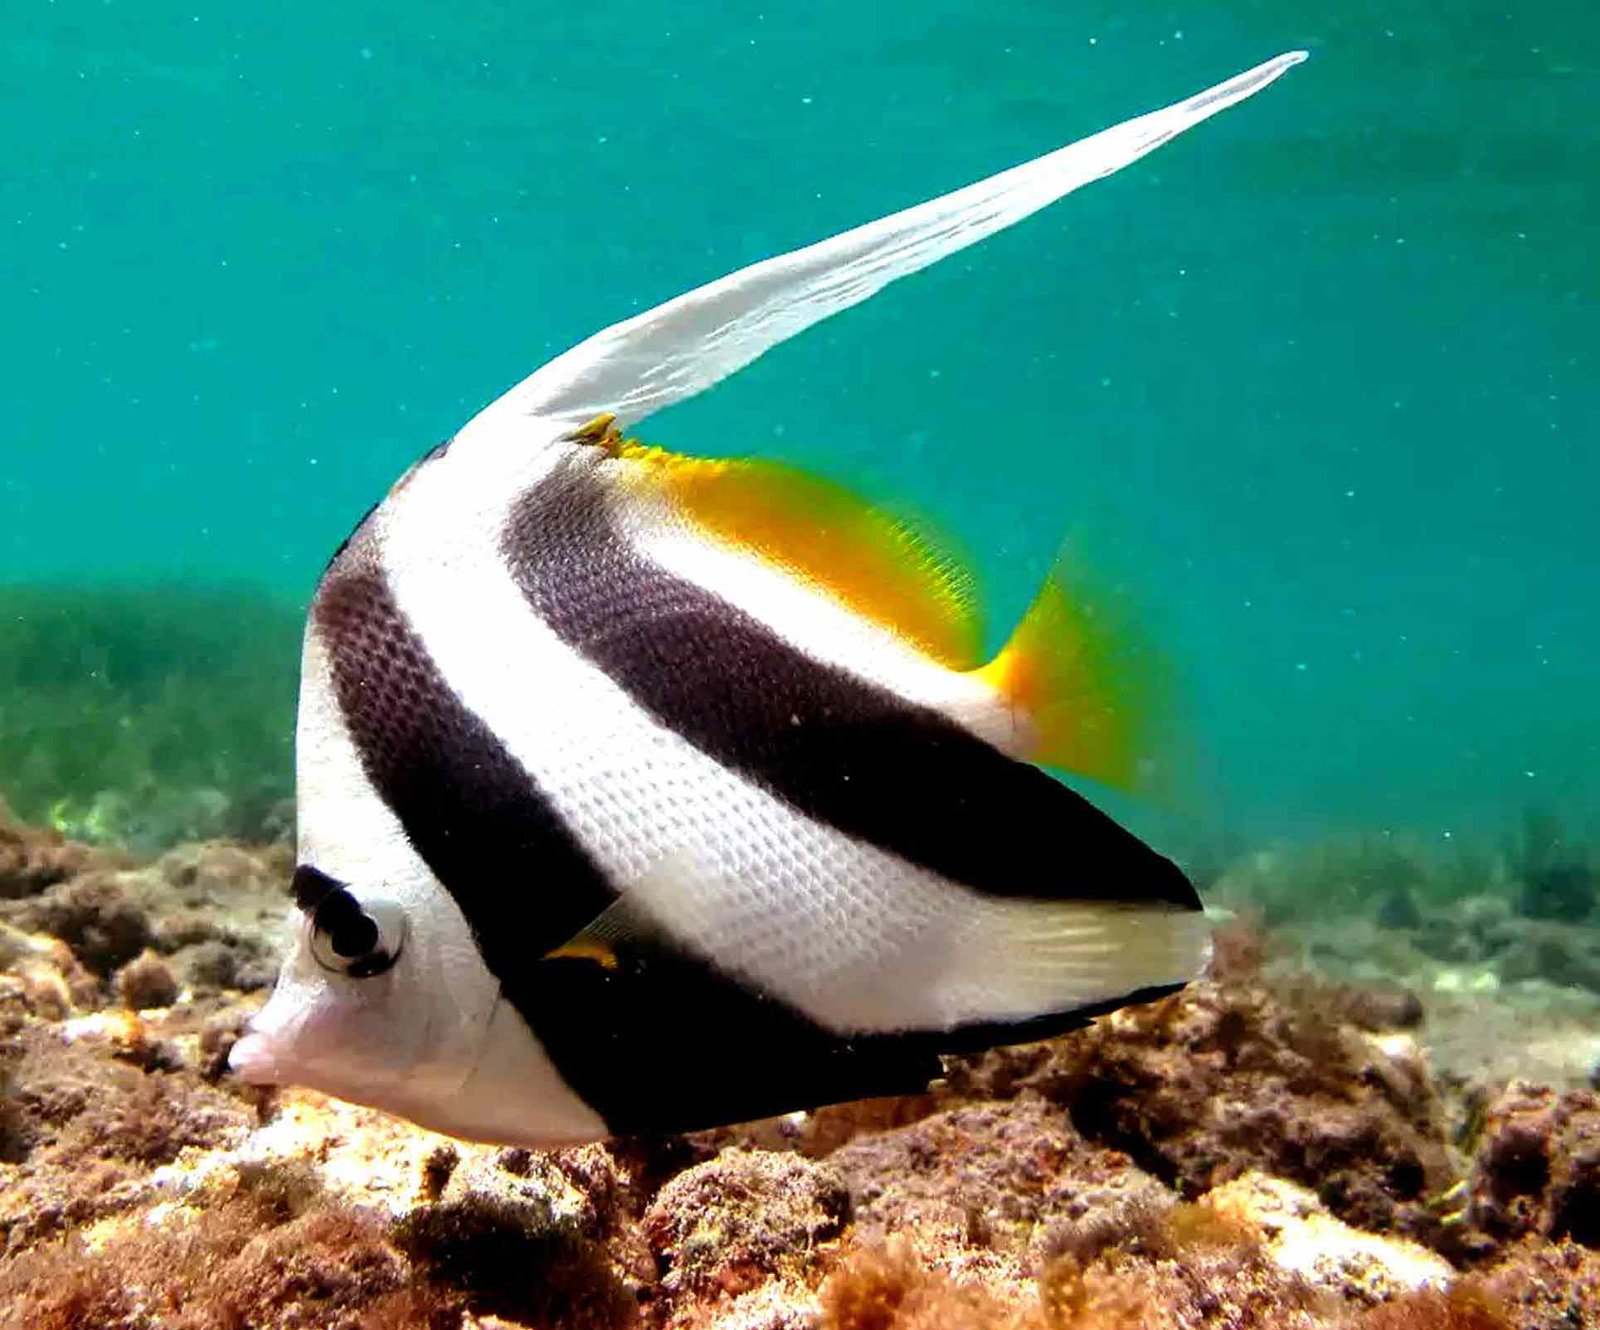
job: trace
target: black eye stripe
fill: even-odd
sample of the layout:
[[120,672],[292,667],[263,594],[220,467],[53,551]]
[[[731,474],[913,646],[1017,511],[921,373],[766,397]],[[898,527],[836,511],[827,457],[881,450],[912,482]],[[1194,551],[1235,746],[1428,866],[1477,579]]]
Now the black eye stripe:
[[343,891],[342,884],[310,865],[298,865],[294,871],[291,884],[293,896],[297,906],[308,915],[317,910],[330,895]]

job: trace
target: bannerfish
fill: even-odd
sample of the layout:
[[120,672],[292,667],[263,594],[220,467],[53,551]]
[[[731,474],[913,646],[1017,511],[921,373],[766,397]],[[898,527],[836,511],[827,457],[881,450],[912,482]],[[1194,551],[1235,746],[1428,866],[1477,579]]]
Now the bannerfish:
[[968,580],[935,540],[833,483],[771,462],[691,457],[640,444],[624,432],[657,410],[704,390],[798,332],[1124,166],[1264,87],[1305,56],[1292,51],[1208,90],[941,197],[704,285],[579,343],[496,400],[402,477],[335,554],[316,590],[305,631],[297,731],[297,843],[291,942],[272,996],[231,1051],[231,1066],[250,1082],[304,1084],[464,1138],[552,1147],[628,1132],[688,1130],[927,1086],[950,1054],[1042,1038],[1181,987],[1205,965],[1211,943],[1197,894],[1183,872],[1041,766],[1117,784],[1137,765],[1139,714],[1127,701],[1112,632],[1054,574],[1003,650],[984,663]]

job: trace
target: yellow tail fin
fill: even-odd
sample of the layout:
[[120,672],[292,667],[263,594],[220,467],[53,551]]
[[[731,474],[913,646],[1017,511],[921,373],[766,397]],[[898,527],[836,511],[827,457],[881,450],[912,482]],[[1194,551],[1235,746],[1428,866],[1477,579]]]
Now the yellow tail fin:
[[1118,788],[1131,789],[1148,785],[1146,761],[1151,755],[1151,739],[1166,708],[1167,676],[1157,654],[1132,627],[1114,595],[1091,593],[1091,583],[1061,557],[1008,642],[993,660],[976,671],[1020,716],[1030,737],[1024,754],[1029,760],[1062,768]]

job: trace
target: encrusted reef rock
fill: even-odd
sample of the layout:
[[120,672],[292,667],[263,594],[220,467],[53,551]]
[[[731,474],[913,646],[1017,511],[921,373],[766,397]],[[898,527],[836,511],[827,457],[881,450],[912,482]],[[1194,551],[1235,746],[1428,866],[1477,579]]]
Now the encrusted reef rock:
[[0,922],[0,1028],[16,1026],[30,1017],[60,1020],[76,1009],[97,1004],[100,994],[99,981],[82,966],[65,942],[45,934],[32,934]]
[[838,1248],[836,1242],[849,1220],[850,1196],[838,1169],[794,1155],[735,1149],[681,1172],[658,1191],[644,1211],[641,1225],[659,1273],[658,1295],[668,1323],[693,1323],[703,1318],[703,1307],[739,1297],[771,1283],[790,1304],[805,1300]]
[[1510,1330],[1570,1330],[1574,1327],[1600,1326],[1600,1252],[1568,1242],[1556,1244],[1532,1242],[1517,1246],[1490,1274],[1472,1282],[1491,1300]]
[[1268,974],[1243,933],[1222,938],[1216,973],[1175,998],[1118,1014],[1064,1039],[952,1061],[930,1092],[665,1140],[638,1139],[545,1153],[451,1141],[377,1112],[301,1090],[256,1091],[226,1074],[226,1054],[270,976],[290,862],[286,849],[213,842],[181,847],[142,867],[13,826],[0,827],[0,846],[26,843],[31,867],[0,892],[0,1330],[535,1330],[1520,1330],[1582,1330],[1600,1320],[1600,1095],[1528,1084],[1442,1087],[1427,1058],[1430,1010],[1403,987],[1368,989]]
[[97,974],[105,977],[152,945],[156,937],[150,908],[129,888],[132,875],[105,870],[77,876],[55,884],[36,897],[15,904],[8,913],[24,927],[59,938],[67,944],[82,963]]
[[1332,1217],[1311,1191],[1280,1179],[1253,1172],[1217,1188],[1203,1198],[1201,1204],[1223,1219],[1249,1231],[1277,1267],[1325,1293],[1353,1302],[1375,1305],[1427,1287],[1448,1288],[1455,1279],[1455,1269],[1437,1253],[1408,1240],[1362,1232]]
[[1583,1090],[1559,1094],[1546,1087],[1515,1081],[1488,1107],[1472,1176],[1467,1214],[1473,1224],[1500,1241],[1516,1240],[1531,1235],[1570,1240],[1591,1247],[1600,1246],[1600,1095]]
[[149,1202],[158,1192],[151,1175],[189,1151],[200,1151],[240,1141],[255,1122],[255,1113],[238,1098],[210,1086],[179,1064],[176,1055],[130,1027],[118,1039],[111,1034],[69,1039],[60,1031],[36,1026],[22,1030],[7,1041],[0,1067],[4,1096],[0,1116],[0,1253],[16,1253],[56,1233],[69,1231]]
[[[0,900],[0,921],[63,941],[86,969],[107,980],[148,952],[167,958],[175,984],[202,992],[261,989],[272,982],[293,857],[286,846],[245,847],[222,841],[179,846],[145,867],[119,866],[88,850],[85,857],[64,856],[61,863],[77,867],[52,878],[35,874],[32,890]],[[140,993],[145,997],[162,991],[146,983]]]
[[68,840],[58,832],[24,825],[14,817],[4,800],[0,798],[0,898],[15,898],[33,895],[56,883],[78,875],[108,857],[101,851]]
[[1359,1227],[1432,1241],[1439,1235],[1439,1217],[1431,1201],[1458,1181],[1460,1166],[1448,1145],[1445,1113],[1414,1037],[1401,1031],[1381,1036],[1329,1018],[1338,1005],[1314,989],[1273,988],[1247,957],[1224,954],[1224,968],[1173,999],[1117,1013],[1084,1031],[1044,1045],[987,1053],[951,1079],[965,1092],[1009,1095],[1028,1088],[1065,1107],[1077,1129],[1090,1139],[1125,1152],[1148,1172],[1190,1198],[1254,1169],[1312,1187],[1337,1216]]
[[1066,1114],[1034,1095],[1013,1101],[946,1110],[903,1128],[861,1136],[829,1157],[850,1185],[858,1238],[885,1242],[911,1232],[958,1263],[961,1255],[1001,1253],[1017,1259],[1019,1273],[1030,1272],[1063,1252],[1084,1260],[1153,1221],[1177,1202],[1170,1190],[1136,1166],[1126,1154],[1089,1143],[1073,1128]]

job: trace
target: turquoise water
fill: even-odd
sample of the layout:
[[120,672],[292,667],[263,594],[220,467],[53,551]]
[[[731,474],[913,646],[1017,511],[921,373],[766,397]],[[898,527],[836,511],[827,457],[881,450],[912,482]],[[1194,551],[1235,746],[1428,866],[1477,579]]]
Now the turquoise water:
[[[1133,168],[787,346],[713,394],[651,421],[651,440],[688,450],[759,451],[845,474],[930,511],[967,541],[994,596],[997,633],[1020,609],[1063,535],[1135,585],[1188,684],[1185,741],[1198,757],[1184,815],[1229,835],[1403,827],[1433,838],[1496,835],[1532,803],[1591,818],[1600,767],[1600,570],[1596,559],[1600,177],[1600,9],[1559,1],[1500,3],[956,3],[696,7],[664,4],[221,6],[64,0],[9,16],[0,40],[0,333],[7,440],[0,484],[0,582],[254,586],[299,603],[337,540],[404,467],[506,386],[585,333],[723,271],[940,192],[1302,45],[1314,58],[1269,91]],[[255,656],[291,696],[283,625]]]

